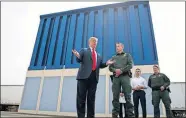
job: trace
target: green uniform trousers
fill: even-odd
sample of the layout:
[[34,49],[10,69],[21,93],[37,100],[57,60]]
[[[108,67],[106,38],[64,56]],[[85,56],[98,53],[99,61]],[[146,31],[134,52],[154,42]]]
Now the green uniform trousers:
[[171,110],[171,105],[170,107],[171,101],[171,100],[169,96],[169,92],[166,90],[162,91],[158,90],[153,90],[152,93],[152,103],[154,107],[154,117],[156,118],[160,118],[160,111],[159,107],[160,99],[162,99],[162,101],[164,104],[166,111],[166,116],[169,118],[171,118],[173,116]]
[[123,90],[126,101],[126,115],[129,117],[134,117],[134,112],[133,114],[134,109],[133,104],[131,102],[131,94],[132,90],[130,82],[130,79],[128,75],[121,75],[118,77],[113,77],[112,91],[113,93],[113,102],[112,100],[113,107],[112,114],[118,115],[119,113],[120,108],[119,99],[119,95],[121,91],[121,87],[122,87],[122,91]]

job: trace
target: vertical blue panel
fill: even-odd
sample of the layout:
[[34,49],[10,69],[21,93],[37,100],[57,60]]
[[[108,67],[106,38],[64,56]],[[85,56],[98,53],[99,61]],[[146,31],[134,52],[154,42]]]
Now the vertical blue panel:
[[67,76],[69,77],[64,77],[63,84],[62,93],[60,107],[60,112],[76,112],[76,102],[77,86],[77,81],[75,76]]
[[52,33],[52,38],[50,44],[48,57],[47,61],[47,65],[45,66],[50,67],[52,66],[52,59],[56,57],[53,57],[54,53],[54,48],[56,48],[55,45],[55,43],[58,37],[57,36],[58,27],[59,23],[60,16],[59,16],[55,18],[54,27],[54,29]]
[[116,15],[117,21],[114,21],[118,24],[116,24],[117,32],[116,32],[118,35],[118,39],[115,41],[120,42],[124,44],[124,51],[127,52],[128,50],[128,43],[127,45],[126,40],[127,40],[125,35],[126,29],[125,31],[124,23],[126,23],[126,21],[124,19],[123,8],[118,8],[118,13]]
[[38,95],[40,86],[41,78],[39,77],[27,77],[26,80],[26,84],[25,82],[24,89],[22,99],[20,107],[21,110],[36,110]]
[[41,39],[41,34],[44,27],[43,23],[44,25],[44,19],[41,19],[38,31],[37,36],[35,43],[33,52],[31,60],[30,66],[34,66],[34,64],[36,60],[34,59],[36,59],[36,55],[38,50],[39,43]]
[[67,50],[66,55],[67,59],[65,61],[65,65],[67,69],[69,67],[70,69],[71,65],[72,53],[73,46],[73,42],[75,35],[74,37],[75,32],[76,18],[76,14],[73,14],[71,20],[70,27],[69,36]]
[[96,96],[95,105],[95,112],[98,113],[105,114],[105,102],[106,96],[105,98],[106,92],[106,76],[100,76],[99,78],[99,82],[97,86]]
[[42,66],[46,67],[47,63],[47,58],[48,60],[49,55],[48,55],[51,44],[51,41],[54,27],[54,22],[55,18],[52,18],[51,21],[48,33],[47,40],[46,39],[46,44],[44,52],[44,56],[42,62]]
[[[153,63],[156,63],[157,65],[158,61],[158,56],[157,51],[156,47],[157,49],[154,35],[154,32],[152,20],[150,8],[150,5],[148,4],[144,4],[144,7],[146,5],[147,6],[147,10],[149,22],[150,24],[149,23],[150,27],[151,33],[153,45],[154,53],[154,58],[155,62],[154,60]],[[152,63],[152,62],[151,62],[151,63]]]
[[82,46],[83,48],[87,48],[87,44],[88,34],[88,24],[89,14],[87,13],[85,13],[84,20],[84,24],[83,35],[83,39]]
[[132,40],[131,35],[132,35],[131,30],[130,21],[129,8],[125,8],[123,11],[124,15],[124,19],[125,23],[124,21],[125,29],[126,30],[125,33],[127,41],[127,43],[125,46],[126,49],[126,45],[129,45],[127,46],[129,51],[128,52],[133,56],[134,56],[133,53],[132,45],[132,41],[130,40]]
[[65,33],[66,31],[64,39],[63,48],[61,55],[60,65],[62,66],[66,64],[65,63],[66,59],[68,59],[68,57],[66,57],[67,53],[67,48],[68,50],[67,46],[68,48],[68,41],[70,34],[70,28],[71,18],[73,17],[69,16],[68,15],[67,20],[66,26]]
[[138,54],[139,57],[137,58],[141,61],[145,60],[144,59],[144,55],[143,44],[142,38],[141,29],[140,23],[141,24],[140,20],[139,11],[139,6],[138,6],[134,7],[134,8],[136,19],[136,28],[137,26],[136,32],[138,37],[136,37],[136,42],[138,45],[138,50],[139,56]]
[[65,33],[67,34],[69,32],[65,32],[66,27],[68,26],[66,26],[67,20],[67,16],[65,16],[67,15],[63,16],[61,24],[58,25],[60,25],[59,38],[58,36],[59,39],[57,45],[56,49],[57,47],[56,55],[54,63],[55,68],[56,67],[60,65],[61,67],[60,63],[60,59],[63,57],[60,57],[65,54],[64,53],[61,55],[62,51],[62,49],[64,49],[63,45],[65,41]]
[[40,102],[40,106],[39,110],[42,111],[57,111],[58,96],[59,92],[60,81],[60,77],[45,77],[44,80],[42,91]]
[[108,18],[108,39],[106,39],[105,48],[107,48],[106,56],[106,60],[110,59],[115,53],[115,48],[114,44],[115,46],[114,31],[114,9],[112,8],[113,9],[109,9]]
[[[83,37],[83,28],[84,14],[82,13],[78,16],[77,21],[77,26],[75,39],[74,43],[74,47],[78,52],[82,49],[81,48]],[[73,57],[73,62],[74,66],[78,67],[76,66],[80,65],[76,62],[76,58],[74,54]]]
[[46,27],[45,28],[43,37],[41,47],[41,49],[39,53],[38,63],[37,66],[41,67],[42,66],[42,62],[44,57],[44,53],[47,40],[48,33],[50,25],[51,19],[52,18],[48,18],[46,23]]
[[103,40],[103,35],[102,37],[103,29],[103,11],[101,10],[99,10],[95,17],[95,27],[94,31],[95,33],[95,37],[97,37],[98,38],[97,51],[100,55],[101,54],[102,57],[102,48],[103,42],[102,44]]
[[133,39],[131,39],[133,51],[132,53],[133,55],[134,62],[138,63],[140,63],[138,62],[142,60],[140,53],[141,53],[139,47],[140,44],[138,43],[139,41],[140,36],[139,33],[139,29],[138,24],[139,26],[137,19],[136,12],[134,8],[134,6],[129,6],[129,16],[130,22],[131,34],[131,38]]
[[128,53],[132,53],[131,52],[130,46],[131,48],[130,40],[130,36],[129,32],[130,34],[129,30],[130,30],[128,26],[129,26],[128,16],[127,15],[128,11],[126,7],[124,10],[123,8],[123,13],[124,23],[123,21],[124,25],[124,38],[125,36],[124,41],[124,51]]
[[147,8],[144,8],[144,5],[140,4],[142,5],[139,5],[139,11],[140,21],[141,31],[143,44],[144,48],[148,48],[145,50],[144,51],[144,58],[145,60],[143,61],[147,61],[149,62],[154,60],[154,55],[155,55],[154,53],[152,40],[153,40],[151,35],[150,24],[148,17],[148,15]]
[[[114,32],[113,31],[114,35],[114,39],[112,40],[114,40],[114,44],[113,45],[115,49],[115,53],[116,51],[116,45],[115,47],[116,41],[117,43],[119,38],[118,35],[118,8],[113,8],[114,12],[113,10],[114,13],[113,14],[114,16],[113,17],[114,21],[113,19],[114,25],[114,30],[113,28]],[[122,32],[121,30],[120,32]]]
[[90,37],[92,37],[94,33],[94,11],[91,11],[89,15],[88,29],[88,36],[87,43],[87,47],[89,47],[88,41]]
[[103,49],[103,53],[102,54],[103,58],[103,62],[106,62],[107,58],[106,60],[107,51],[108,52],[111,50],[108,51],[108,45],[107,47],[108,37],[108,10],[104,10],[103,13],[103,45],[102,43]]

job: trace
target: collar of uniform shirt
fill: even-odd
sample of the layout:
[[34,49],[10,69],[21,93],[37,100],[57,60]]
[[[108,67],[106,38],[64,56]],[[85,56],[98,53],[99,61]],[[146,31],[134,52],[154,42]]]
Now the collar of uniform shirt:
[[154,73],[153,75],[157,75],[161,73],[156,73],[158,74]]
[[120,53],[117,53],[117,55],[120,55],[125,54],[124,51]]

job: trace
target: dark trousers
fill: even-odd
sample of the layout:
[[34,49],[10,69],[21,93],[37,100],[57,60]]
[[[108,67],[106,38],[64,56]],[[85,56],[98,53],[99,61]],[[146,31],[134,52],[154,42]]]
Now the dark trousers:
[[172,118],[173,116],[171,109],[171,100],[169,94],[170,93],[166,90],[162,91],[158,90],[153,90],[152,93],[152,103],[154,107],[154,118],[160,118],[160,112],[159,105],[161,98],[162,100],[162,101],[164,104],[166,110],[166,114],[167,118]]
[[96,72],[94,71],[93,70],[89,78],[82,80],[78,80],[77,85],[77,96],[76,101],[77,99],[76,103],[77,111],[78,118],[85,118],[85,104],[87,100],[87,118],[95,118],[95,96],[97,87]]
[[119,117],[122,118],[123,118],[123,112],[122,109],[124,105],[125,117],[126,118],[127,118],[127,117],[126,113],[127,115],[126,110],[126,103],[120,103],[120,108]]
[[146,110],[146,100],[145,93],[146,95],[145,91],[141,90],[137,90],[139,91],[135,91],[133,92],[133,96],[134,108],[135,118],[138,118],[139,116],[138,109],[139,103],[139,101],[140,99],[143,114],[143,118],[146,118],[146,113],[147,115]]

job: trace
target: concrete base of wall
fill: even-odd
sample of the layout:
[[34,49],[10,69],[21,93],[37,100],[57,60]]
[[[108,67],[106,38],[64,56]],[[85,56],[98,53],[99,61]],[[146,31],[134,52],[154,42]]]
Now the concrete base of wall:
[[[63,94],[62,93],[67,89],[64,89],[64,80],[68,79],[68,77],[75,81],[75,78],[77,74],[78,70],[79,69],[59,69],[57,70],[40,70],[28,71],[27,74],[27,79],[25,83],[23,94],[20,106],[18,112],[22,113],[41,114],[49,115],[53,115],[76,117],[77,115],[76,111],[75,106],[70,106],[73,107],[73,110],[69,112],[67,108],[68,113],[67,111],[63,112],[64,109],[61,109],[61,102],[64,98]],[[105,104],[104,108],[103,106],[104,111],[100,110],[98,114],[98,111],[95,116],[98,117],[111,117],[111,108],[112,104],[110,104],[111,99],[110,96],[111,95],[110,76],[112,73],[109,72],[108,68],[106,68],[100,70],[100,79],[98,85],[100,82],[102,88],[98,88],[100,89],[104,89],[104,93],[97,93],[101,94],[97,97],[104,95],[104,101],[100,102]],[[57,96],[56,103],[55,101],[56,108],[54,108],[51,111],[47,110],[46,106],[45,106],[45,101],[42,99],[46,100],[48,98],[42,98],[48,94],[52,94],[51,93],[51,92],[46,94],[46,89],[47,87],[47,92],[51,90],[49,89],[53,89],[52,93],[58,91]],[[134,66],[132,70],[133,75],[134,73],[136,68],[140,68],[142,71],[142,73],[153,73],[153,68],[152,70],[153,65],[143,65],[141,66]],[[165,110],[163,105],[160,105],[162,114],[161,118],[165,116]],[[72,83],[67,83],[70,84],[65,86],[68,87],[70,86],[75,92],[76,90],[72,85]],[[34,94],[35,96],[34,100],[30,99],[30,97],[33,97],[33,91],[31,90],[36,89]],[[33,85],[29,85],[28,80],[33,80]],[[29,100],[26,99],[28,98],[31,100],[30,104],[25,103]],[[59,80],[61,81],[57,81],[56,85],[51,84],[55,81],[61,79]],[[148,114],[148,117],[153,117],[153,114]],[[48,79],[52,82],[48,84],[47,83]],[[71,101],[69,97],[69,103],[75,101]],[[46,107],[41,107],[41,103]],[[45,108],[44,112],[40,109]],[[34,83],[35,80],[40,83]],[[54,89],[56,87],[57,84],[59,88]],[[30,93],[28,93],[28,88],[30,91]],[[56,98],[51,98],[52,100]],[[56,77],[59,78],[59,79],[56,79]],[[46,104],[50,104],[51,103],[46,103]],[[21,105],[23,106],[25,107],[21,107]],[[29,105],[31,106],[29,109]],[[73,77],[74,79],[70,78]],[[30,86],[31,88],[27,87]],[[104,81],[101,80],[104,79]],[[52,87],[52,88],[49,87],[53,86]],[[52,96],[47,96],[50,97]]]

